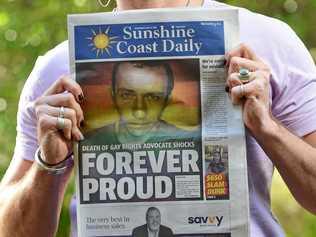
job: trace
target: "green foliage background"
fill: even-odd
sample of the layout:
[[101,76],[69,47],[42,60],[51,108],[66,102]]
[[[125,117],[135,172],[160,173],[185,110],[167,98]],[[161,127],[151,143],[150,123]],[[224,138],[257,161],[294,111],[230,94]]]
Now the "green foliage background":
[[[70,0],[66,1],[56,0],[0,0],[0,178],[2,177],[10,161],[14,148],[16,132],[15,130],[17,106],[20,92],[26,79],[32,68],[38,55],[42,55],[48,50],[67,38],[66,25],[67,13],[78,13],[104,11],[97,4],[97,0]],[[245,7],[263,14],[278,18],[288,23],[302,39],[316,60],[316,22],[315,18],[316,6],[316,0],[228,0],[224,2],[234,5]],[[316,217],[306,212],[295,202],[278,174],[276,174],[272,188],[273,200],[273,208],[289,237],[301,236],[308,237],[316,236]],[[62,237],[68,236],[70,227],[67,208],[73,191],[73,185],[70,185],[67,192],[61,217],[59,230],[57,236]]]

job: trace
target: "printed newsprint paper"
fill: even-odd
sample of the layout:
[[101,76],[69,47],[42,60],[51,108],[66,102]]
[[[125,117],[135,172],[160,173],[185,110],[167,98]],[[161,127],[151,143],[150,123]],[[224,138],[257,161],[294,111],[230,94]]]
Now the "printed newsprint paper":
[[233,107],[225,91],[224,53],[238,44],[238,10],[211,10],[197,8],[193,9],[132,11],[69,16],[70,61],[72,73],[83,89],[85,97],[83,107],[85,118],[84,135],[86,139],[78,144],[77,157],[77,193],[78,231],[80,237],[105,236],[166,237],[176,236],[183,237],[191,236],[208,237],[248,236],[249,226],[248,192],[244,132],[240,107]]

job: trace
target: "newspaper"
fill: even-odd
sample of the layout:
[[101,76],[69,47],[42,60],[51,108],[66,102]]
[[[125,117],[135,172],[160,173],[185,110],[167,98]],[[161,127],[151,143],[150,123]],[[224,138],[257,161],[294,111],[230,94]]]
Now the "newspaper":
[[70,15],[68,21],[71,71],[85,93],[85,101],[82,106],[85,116],[84,139],[76,147],[76,184],[78,233],[80,237],[95,236],[126,236],[141,237],[198,236],[233,237],[249,235],[249,212],[246,155],[243,123],[240,108],[232,105],[224,89],[226,79],[224,54],[238,43],[238,9],[197,9],[162,9],[75,15]]

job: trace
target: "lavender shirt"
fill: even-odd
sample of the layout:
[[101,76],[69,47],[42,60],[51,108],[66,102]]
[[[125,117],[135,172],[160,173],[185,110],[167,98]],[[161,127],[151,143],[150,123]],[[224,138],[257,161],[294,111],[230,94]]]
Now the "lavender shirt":
[[[275,19],[251,12],[245,9],[240,8],[240,31],[241,41],[250,46],[258,56],[265,60],[272,70],[271,91],[271,103],[273,115],[286,127],[295,134],[301,137],[315,131],[316,127],[316,70],[312,59],[304,45],[296,35],[286,24]],[[14,159],[20,159],[33,160],[34,154],[37,147],[36,130],[36,119],[30,102],[34,101],[40,95],[57,79],[64,74],[69,74],[68,43],[64,42],[37,59],[33,70],[28,79],[21,95],[17,120],[17,135]],[[264,152],[251,135],[247,133],[247,153],[249,181],[251,223],[250,228],[252,237],[260,237],[265,236],[272,237],[285,235],[270,210],[270,189],[274,166]],[[215,1],[206,0],[203,7],[232,7]],[[75,221],[75,205],[73,201],[72,208],[72,220]],[[73,229],[74,237],[77,230]]]

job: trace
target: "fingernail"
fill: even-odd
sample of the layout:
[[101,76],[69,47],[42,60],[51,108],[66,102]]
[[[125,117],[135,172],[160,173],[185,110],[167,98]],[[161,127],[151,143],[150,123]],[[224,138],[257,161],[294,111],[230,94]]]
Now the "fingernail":
[[83,119],[80,123],[80,126],[81,128],[85,126],[85,123]]
[[80,103],[82,103],[84,101],[84,97],[83,94],[81,94],[78,96],[79,102]]
[[227,66],[227,59],[224,59],[224,64],[226,68]]
[[81,141],[85,139],[81,132],[79,134],[79,140]]
[[228,94],[229,92],[229,86],[225,86],[225,90]]

